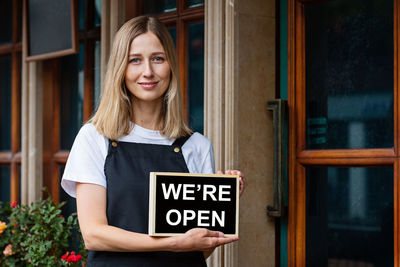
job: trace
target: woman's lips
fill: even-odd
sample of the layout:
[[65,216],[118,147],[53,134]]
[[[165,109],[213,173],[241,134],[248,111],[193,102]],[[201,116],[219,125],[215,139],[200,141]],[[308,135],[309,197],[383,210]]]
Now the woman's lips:
[[140,82],[139,85],[143,87],[145,89],[151,89],[157,86],[158,82]]

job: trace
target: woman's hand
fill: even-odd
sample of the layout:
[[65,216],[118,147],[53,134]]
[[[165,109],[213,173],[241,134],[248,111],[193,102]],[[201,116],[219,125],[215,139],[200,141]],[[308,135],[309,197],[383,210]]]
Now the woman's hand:
[[[236,170],[227,170],[226,169],[225,174],[232,175],[239,175],[240,179],[239,181],[240,185],[239,191],[240,197],[244,191],[244,190],[246,186],[246,182],[245,177],[240,171]],[[223,172],[219,170],[217,173],[218,174],[223,174]]]
[[185,233],[184,235],[174,237],[175,239],[175,245],[177,253],[178,252],[193,251],[211,251],[218,246],[233,242],[239,239],[236,237],[225,237],[222,232],[208,230],[204,228],[193,228]]

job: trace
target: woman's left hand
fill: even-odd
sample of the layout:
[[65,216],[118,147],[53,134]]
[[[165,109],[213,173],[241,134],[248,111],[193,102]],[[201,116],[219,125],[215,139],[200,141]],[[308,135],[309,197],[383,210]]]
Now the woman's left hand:
[[[226,169],[225,174],[232,175],[239,175],[240,179],[239,181],[240,185],[239,191],[240,197],[244,191],[244,190],[246,186],[246,182],[245,177],[241,171],[235,170],[227,170]],[[223,172],[219,170],[217,173],[218,174],[223,174]]]

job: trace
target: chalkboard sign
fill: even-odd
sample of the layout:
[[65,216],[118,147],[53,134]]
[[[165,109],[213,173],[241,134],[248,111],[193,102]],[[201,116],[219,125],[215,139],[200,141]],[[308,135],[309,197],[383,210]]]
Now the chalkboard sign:
[[214,174],[210,175],[186,173],[153,172],[150,174],[149,215],[149,235],[156,236],[169,236],[183,234],[190,229],[198,227],[216,231],[221,231],[227,236],[238,236],[239,214],[239,175],[232,175]]
[[24,33],[25,37],[24,40],[27,51],[26,61],[43,60],[73,54],[78,52],[78,48],[76,6],[76,0],[24,0],[24,7],[25,25]]

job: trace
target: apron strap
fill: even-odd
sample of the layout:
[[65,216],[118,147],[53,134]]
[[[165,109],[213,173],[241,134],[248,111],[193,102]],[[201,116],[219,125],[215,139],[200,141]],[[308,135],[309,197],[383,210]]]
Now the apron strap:
[[173,146],[178,147],[182,147],[185,143],[191,136],[191,134],[183,136],[182,136],[176,139],[172,145]]

